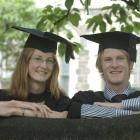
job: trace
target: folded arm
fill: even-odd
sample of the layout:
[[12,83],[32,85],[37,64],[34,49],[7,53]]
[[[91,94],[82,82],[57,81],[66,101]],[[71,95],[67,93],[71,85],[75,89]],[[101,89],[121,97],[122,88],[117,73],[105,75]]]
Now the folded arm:
[[126,99],[128,100],[123,100],[122,102],[118,103],[103,102],[95,102],[96,106],[97,105],[103,106],[116,108],[120,109],[124,109],[135,110],[133,111],[138,110],[140,110],[140,96],[136,98]]
[[13,116],[21,116],[36,117],[48,117],[48,112],[52,112],[51,108],[50,110],[46,105],[44,105],[37,103],[28,102],[20,101],[12,100],[10,101],[0,101],[0,116],[6,117]]

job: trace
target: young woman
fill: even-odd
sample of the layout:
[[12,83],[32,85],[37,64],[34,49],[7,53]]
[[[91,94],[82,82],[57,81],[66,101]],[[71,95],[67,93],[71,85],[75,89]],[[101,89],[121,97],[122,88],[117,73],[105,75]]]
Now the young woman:
[[74,58],[72,48],[73,44],[61,37],[51,33],[47,32],[42,32],[35,29],[31,29],[19,27],[12,27],[21,31],[26,32],[30,34],[25,44],[25,47],[22,52],[17,63],[16,67],[11,80],[11,84],[10,88],[7,93],[3,90],[1,90],[0,97],[1,102],[0,103],[0,107],[4,111],[1,111],[0,116],[10,116],[14,115],[21,116],[44,117],[49,118],[67,118],[67,112],[69,104],[69,99],[64,90],[60,88],[58,80],[59,72],[59,67],[58,62],[56,56],[57,42],[64,43],[66,44],[66,62],[68,62],[70,58]]

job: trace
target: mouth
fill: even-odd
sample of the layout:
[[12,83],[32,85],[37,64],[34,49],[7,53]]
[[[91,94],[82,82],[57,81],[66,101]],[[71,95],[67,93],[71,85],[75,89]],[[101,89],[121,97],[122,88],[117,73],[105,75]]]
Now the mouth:
[[111,71],[110,74],[118,74],[122,73],[122,71]]
[[48,73],[45,71],[36,71],[37,73],[42,75],[46,75]]

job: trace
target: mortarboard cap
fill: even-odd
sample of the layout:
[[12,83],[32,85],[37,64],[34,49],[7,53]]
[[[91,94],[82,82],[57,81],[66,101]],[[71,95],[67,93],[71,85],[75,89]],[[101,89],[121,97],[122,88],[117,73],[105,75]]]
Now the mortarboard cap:
[[66,44],[65,59],[66,62],[68,63],[70,59],[70,58],[74,59],[73,48],[73,44],[64,38],[61,37],[57,35],[50,32],[42,32],[36,29],[25,28],[17,26],[13,26],[12,28],[28,33],[29,33],[29,35],[25,43],[25,48],[34,48],[40,50],[44,52],[51,52],[56,54],[57,48],[57,42],[63,43]]
[[122,49],[128,52],[132,61],[136,62],[136,44],[139,44],[140,42],[140,37],[137,36],[131,33],[123,32],[119,31],[116,31],[112,32],[106,32],[94,34],[84,35],[80,36],[86,39],[94,42],[99,43],[99,48],[98,53],[102,51],[107,48]]

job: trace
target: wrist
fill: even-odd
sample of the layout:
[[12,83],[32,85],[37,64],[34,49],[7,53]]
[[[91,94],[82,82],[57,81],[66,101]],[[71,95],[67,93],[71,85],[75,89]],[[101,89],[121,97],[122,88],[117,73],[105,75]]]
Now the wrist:
[[63,111],[62,114],[62,118],[67,118],[68,112],[69,111]]

